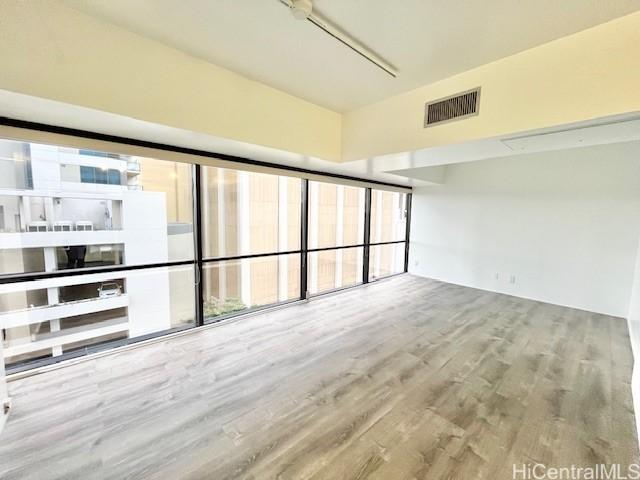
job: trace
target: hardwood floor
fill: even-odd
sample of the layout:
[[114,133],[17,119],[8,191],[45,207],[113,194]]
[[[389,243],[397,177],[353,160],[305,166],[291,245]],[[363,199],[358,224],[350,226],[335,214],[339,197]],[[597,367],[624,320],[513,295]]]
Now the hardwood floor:
[[383,282],[188,335],[9,383],[14,409],[0,440],[0,477],[4,479],[311,479],[512,479],[512,465],[537,462],[552,466],[639,462],[630,388],[632,358],[625,320],[404,275]]

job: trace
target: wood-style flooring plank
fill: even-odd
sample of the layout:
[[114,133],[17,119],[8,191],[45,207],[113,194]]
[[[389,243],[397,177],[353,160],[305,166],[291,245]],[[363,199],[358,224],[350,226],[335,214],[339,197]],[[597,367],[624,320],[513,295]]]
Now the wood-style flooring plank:
[[0,441],[0,479],[292,479],[512,479],[512,464],[540,462],[553,466],[638,462],[638,451],[630,387],[632,357],[625,320],[405,275],[353,290],[255,316],[11,382],[8,387],[15,406]]

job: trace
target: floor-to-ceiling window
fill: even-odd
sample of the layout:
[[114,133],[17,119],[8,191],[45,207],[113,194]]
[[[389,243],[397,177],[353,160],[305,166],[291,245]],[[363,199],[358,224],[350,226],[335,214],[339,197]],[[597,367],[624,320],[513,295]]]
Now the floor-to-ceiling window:
[[192,170],[190,165],[158,160],[23,142],[0,141],[0,168],[4,181],[0,190],[3,220],[0,235],[0,318],[5,359],[8,366],[82,354],[100,345],[188,327],[195,324]]
[[369,266],[369,279],[372,280],[403,272],[405,268],[405,260],[407,236],[407,201],[408,197],[406,193],[371,189],[370,241]]
[[359,284],[363,282],[365,209],[365,188],[314,181],[308,181],[308,290],[311,295]]
[[298,172],[290,176],[244,170],[241,164],[232,169],[86,149],[86,141],[81,149],[0,139],[0,325],[8,371],[24,369],[200,325],[264,307],[294,301],[365,283],[406,269],[407,194],[358,186],[327,177],[326,181],[309,180]]
[[283,302],[300,298],[301,185],[301,180],[297,178],[213,167],[202,167],[201,180],[203,231],[203,313],[206,321],[214,320],[218,317],[245,310]]

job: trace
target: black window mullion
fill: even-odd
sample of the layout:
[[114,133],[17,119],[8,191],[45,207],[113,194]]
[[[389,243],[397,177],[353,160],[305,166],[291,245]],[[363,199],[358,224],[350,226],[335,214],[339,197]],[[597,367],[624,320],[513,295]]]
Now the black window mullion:
[[241,255],[221,257],[206,257],[202,258],[202,263],[208,263],[230,261],[246,259],[259,258],[287,255],[296,254],[300,254],[302,250],[292,250],[288,251],[280,251],[261,253]]
[[308,195],[309,179],[302,179],[301,184],[301,221],[300,258],[300,298],[303,300],[308,298],[308,279],[307,275],[308,247]]
[[202,214],[202,193],[201,170],[201,166],[197,163],[194,167],[194,175],[193,188],[195,229],[194,236],[195,270],[196,283],[195,284],[195,299],[196,303],[195,308],[195,326],[200,326],[204,325],[204,315],[203,311],[204,305],[203,274],[203,263]]
[[404,272],[408,272],[409,264],[409,256],[410,234],[411,218],[412,198],[412,194],[408,193],[406,197],[406,225],[405,248],[405,255]]
[[47,132],[55,134],[115,143],[174,152],[232,162],[242,165],[248,165],[292,171],[302,174],[320,175],[329,179],[333,178],[351,181],[364,182],[371,184],[387,186],[397,188],[409,189],[412,187],[377,180],[360,178],[347,175],[323,171],[319,171],[291,165],[284,165],[221,153],[178,146],[95,132],[16,119],[0,116],[0,125],[35,131]]
[[369,245],[370,247],[374,246],[389,245],[402,243],[406,243],[404,239],[400,240],[397,240],[381,242],[370,242]]
[[363,284],[369,283],[369,264],[370,242],[371,220],[371,188],[366,188],[365,192],[364,225],[364,239],[363,262]]
[[[400,243],[405,242],[404,272],[408,272],[409,258],[409,246],[412,196],[407,193],[406,202],[406,231],[404,240],[384,242],[371,242],[372,188],[365,188],[364,223],[364,237],[361,244],[309,249],[308,243],[309,223],[309,179],[301,179],[301,208],[300,249],[293,251],[244,255],[233,257],[205,258],[203,254],[204,239],[203,224],[208,220],[203,218],[203,167],[199,164],[194,164],[192,168],[193,222],[194,259],[190,260],[142,265],[118,265],[102,267],[94,267],[79,271],[79,270],[0,275],[0,284],[34,280],[64,276],[111,272],[186,265],[193,266],[195,277],[195,327],[204,326],[204,288],[203,267],[205,263],[246,258],[300,254],[300,300],[309,299],[308,284],[308,256],[310,252],[315,252],[354,248],[363,248],[363,263],[362,278],[364,285],[370,282],[370,254],[372,246]],[[37,361],[48,364],[90,352],[90,348],[101,349],[120,344],[118,343],[109,343],[89,347],[82,350],[83,353],[71,352],[60,357],[53,357]],[[154,332],[149,338],[192,327],[182,326],[168,331]],[[147,336],[123,339],[120,343],[127,344],[144,340]],[[111,171],[106,171],[106,178],[109,182]],[[290,303],[297,300],[288,300],[280,303]],[[97,181],[95,168],[93,182]],[[350,285],[336,290],[353,287]]]
[[311,249],[307,249],[308,253],[317,252],[329,251],[338,250],[342,250],[356,248],[360,248],[364,247],[364,244],[351,244],[349,245],[332,246],[328,247],[320,247]]
[[57,278],[73,276],[80,276],[92,274],[96,274],[120,272],[158,268],[191,265],[195,264],[193,260],[184,260],[182,261],[176,261],[159,263],[147,264],[119,265],[112,265],[93,267],[86,267],[75,269],[65,269],[47,272],[8,273],[0,275],[0,284],[7,284],[41,280],[53,278]]

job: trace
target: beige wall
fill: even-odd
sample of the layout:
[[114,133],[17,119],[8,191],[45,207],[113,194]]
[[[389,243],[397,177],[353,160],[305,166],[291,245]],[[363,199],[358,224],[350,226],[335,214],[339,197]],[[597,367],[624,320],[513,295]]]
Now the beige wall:
[[[84,14],[52,0],[0,0],[0,57],[2,61],[1,89],[92,108],[160,124],[336,161],[346,161],[546,127],[640,110],[640,54],[640,12],[592,28],[342,115],[269,87]],[[422,128],[424,102],[478,86],[482,87],[480,116],[427,129]]]
[[167,223],[193,223],[193,207],[191,165],[174,162],[168,162],[138,157],[140,168],[139,183],[145,191],[162,192],[166,194]]
[[77,11],[53,0],[0,0],[0,57],[2,61],[1,89],[92,108],[161,124],[336,161],[340,159],[341,116],[337,113],[238,75],[230,71],[200,60]]
[[[237,171],[208,167],[203,170],[206,192],[204,198],[204,256],[233,256],[242,253],[239,249],[238,199],[239,193]],[[248,223],[249,253],[271,253],[279,250],[278,236],[279,188],[278,176],[253,173],[248,173]],[[274,257],[250,260],[250,281],[251,305],[262,305],[278,302],[278,258]],[[288,237],[288,250],[300,249],[300,179],[288,178],[286,184],[287,193]],[[241,273],[239,261],[232,261],[225,264],[226,279],[225,286],[226,293],[225,298],[237,298],[241,296],[240,285]],[[210,264],[205,271],[205,296],[220,297],[220,267],[215,264]],[[298,256],[290,256],[288,268],[288,297],[299,296],[299,281],[300,269]],[[218,187],[220,179],[224,182],[225,250],[221,253],[218,242],[218,222],[222,207],[218,202]]]
[[[347,161],[494,136],[640,110],[640,12],[638,12],[500,60],[345,114],[343,118],[343,161]],[[479,116],[460,121],[423,129],[424,102],[467,90],[478,86],[482,87]]]
[[[336,245],[337,224],[338,187],[334,184],[318,182],[318,206],[317,247],[330,247]],[[359,230],[358,226],[362,221],[360,209],[361,189],[344,186],[342,230],[343,236],[341,245],[361,244],[364,238],[359,238]],[[337,251],[323,251],[317,253],[317,291],[319,292],[336,289],[336,264],[338,260]],[[341,282],[343,286],[357,284],[361,269],[358,264],[358,256],[362,249],[341,249],[342,278]],[[361,207],[364,209],[364,203]]]

